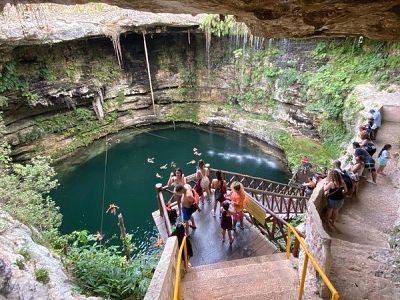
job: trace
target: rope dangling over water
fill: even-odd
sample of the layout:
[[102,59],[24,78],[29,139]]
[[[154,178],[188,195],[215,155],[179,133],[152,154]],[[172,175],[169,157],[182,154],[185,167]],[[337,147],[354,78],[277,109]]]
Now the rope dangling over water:
[[102,202],[101,218],[101,222],[100,231],[101,235],[103,235],[103,223],[104,219],[105,201],[106,184],[107,172],[108,154],[108,139],[106,134],[105,139],[105,155],[104,166],[103,183]]
[[146,60],[148,74],[149,80],[150,89],[151,93],[152,102],[154,115],[156,116],[155,103],[154,99],[154,95],[152,86],[152,82],[151,77],[150,68],[148,56],[147,46],[146,41],[145,32],[142,32],[143,36],[144,47]]

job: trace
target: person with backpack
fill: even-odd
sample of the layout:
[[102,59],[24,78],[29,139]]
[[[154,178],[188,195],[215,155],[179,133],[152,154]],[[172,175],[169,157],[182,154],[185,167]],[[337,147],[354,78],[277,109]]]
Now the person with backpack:
[[360,144],[357,142],[353,142],[353,149],[355,150],[354,155],[355,157],[360,156],[361,156],[364,163],[364,167],[371,173],[372,178],[372,182],[368,180],[368,182],[376,184],[376,179],[377,175],[375,167],[375,161],[372,157],[365,149],[361,148]]
[[216,170],[216,178],[212,180],[211,185],[214,190],[214,206],[213,215],[215,218],[216,214],[217,203],[220,203],[220,207],[225,200],[225,194],[227,193],[226,182],[222,177],[222,173],[219,169],[217,172]]
[[346,185],[347,189],[348,192],[352,191],[353,187],[353,182],[349,173],[348,173],[344,170],[341,169],[341,161],[339,160],[334,160],[333,162],[334,170],[336,170],[341,176],[343,180]]
[[370,139],[368,133],[367,134],[366,132],[361,135],[361,139],[360,146],[367,151],[370,155],[370,156],[374,156],[373,155],[376,151],[377,150],[375,145]]

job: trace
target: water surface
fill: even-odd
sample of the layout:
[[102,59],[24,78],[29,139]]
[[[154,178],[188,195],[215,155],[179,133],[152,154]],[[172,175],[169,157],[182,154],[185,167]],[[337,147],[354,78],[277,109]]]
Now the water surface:
[[[215,168],[252,175],[286,183],[289,175],[280,162],[265,153],[265,149],[261,149],[250,142],[245,136],[236,133],[212,129],[185,127],[177,127],[176,130],[169,128],[147,131],[138,135],[127,131],[112,137],[112,143],[108,148],[105,197],[105,210],[111,202],[117,204],[124,217],[127,231],[133,233],[138,248],[142,250],[150,250],[157,232],[151,214],[157,207],[154,185],[159,182],[166,184],[170,173],[174,169],[169,165],[173,161],[187,174],[195,173],[195,166],[187,162],[201,158]],[[58,167],[60,184],[57,190],[52,193],[52,197],[60,207],[64,219],[60,230],[64,233],[68,233],[74,230],[86,229],[94,233],[100,229],[103,214],[103,231],[107,239],[118,232],[117,217],[109,213],[103,213],[102,207],[103,187],[103,178],[105,166],[105,140],[96,143],[80,151],[73,157],[65,161]],[[84,157],[86,153],[96,153],[90,158],[80,162],[80,157]],[[201,156],[193,155],[193,148],[197,148]],[[154,165],[147,162],[149,157],[154,157]],[[168,169],[159,169],[167,163]],[[156,177],[156,173],[162,175],[162,179]]]

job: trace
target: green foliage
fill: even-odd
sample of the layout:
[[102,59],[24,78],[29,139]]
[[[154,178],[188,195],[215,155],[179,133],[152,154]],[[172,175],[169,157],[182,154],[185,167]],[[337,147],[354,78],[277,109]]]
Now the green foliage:
[[301,224],[305,222],[305,214],[300,214],[302,215],[299,215],[293,218],[288,221],[293,227],[296,227]]
[[118,92],[116,98],[115,96],[115,101],[119,104],[117,105],[122,105],[122,104],[125,100],[125,95],[123,90],[122,90]]
[[44,284],[47,284],[50,280],[49,275],[47,269],[43,268],[39,268],[34,270],[34,273],[36,281],[40,282]]
[[25,265],[24,260],[20,259],[17,259],[14,264],[15,265],[20,269],[18,270],[25,270]]
[[8,98],[4,96],[1,96],[0,94],[0,109],[8,106]]
[[54,178],[55,174],[54,168],[50,167],[50,162],[47,157],[40,157],[33,158],[31,163],[26,165],[18,164],[13,164],[8,172],[4,172],[0,178],[0,193],[4,202],[4,208],[22,222],[27,225],[35,227],[40,231],[47,231],[58,227],[61,223],[61,216],[59,209],[48,195],[49,192],[59,184]]
[[344,101],[356,84],[374,81],[390,81],[397,77],[392,74],[399,74],[400,70],[400,61],[397,55],[391,54],[392,44],[368,40],[350,38],[339,43],[335,41],[319,43],[316,47],[313,52],[316,58],[323,59],[327,61],[325,65],[319,68],[316,73],[310,72],[306,73],[307,96],[308,108],[313,111],[324,112],[326,118],[333,119],[341,119],[344,107]]
[[26,132],[18,132],[17,136],[18,136],[19,141],[22,143],[31,142],[37,140],[43,136],[44,132],[42,129],[36,126],[33,126],[30,131]]
[[182,66],[180,66],[179,70],[179,74],[181,81],[181,82],[179,86],[178,91],[183,97],[191,95],[197,90],[197,77],[196,72],[190,70]]
[[181,104],[174,104],[171,109],[171,110],[166,113],[165,119],[168,121],[182,121],[194,123],[199,124],[200,122],[199,115],[200,109],[200,105],[197,103],[183,103]]
[[309,138],[305,137],[300,137],[294,136],[282,130],[280,130],[275,133],[275,137],[279,144],[284,150],[291,169],[295,170],[299,165],[303,157],[306,155],[309,157],[312,163],[321,166],[331,166],[331,161],[339,156],[340,152],[340,148],[334,147],[330,144],[323,143],[321,144]]
[[48,62],[44,61],[42,61],[39,66],[39,71],[38,69],[39,77],[41,80],[50,81],[54,81],[57,79],[53,68]]
[[67,65],[65,71],[67,76],[71,81],[75,81],[76,77],[78,73],[78,65],[74,63],[70,63],[72,64]]
[[232,15],[226,16],[221,20],[219,15],[214,15],[210,14],[203,18],[200,25],[200,29],[206,32],[209,32],[218,37],[227,36],[225,35],[234,34],[243,35],[244,33],[249,31],[245,24],[241,23],[237,23]]
[[111,83],[120,78],[121,74],[120,68],[119,67],[114,58],[108,57],[104,57],[101,61],[94,63],[93,63],[92,67],[91,74],[94,79],[96,79],[102,83],[102,84]]
[[[21,78],[18,74],[17,68],[17,64],[14,62],[8,62],[3,65],[3,68],[0,74],[0,93],[19,91],[22,97],[24,97],[30,105],[35,105],[39,99],[39,95],[30,91],[29,88],[29,83]],[[2,95],[0,101],[0,106],[3,107],[7,106],[8,101],[8,97]]]
[[78,109],[68,112],[55,115],[50,118],[44,119],[40,118],[36,119],[36,126],[42,130],[47,133],[56,133],[66,135],[66,136],[71,135],[75,136],[85,132],[93,130],[95,128],[99,127],[100,123],[98,122],[95,114],[92,110],[85,108],[78,108]]
[[130,297],[130,299],[143,299],[145,293],[153,274],[156,264],[156,256],[140,254],[133,259],[128,261],[121,254],[120,248],[116,246],[110,246],[106,247],[95,243],[95,235],[89,235],[87,231],[72,232],[69,238],[71,244],[68,256],[67,264],[72,268],[74,276],[82,292],[89,294],[107,298],[120,299],[124,299]]
[[19,248],[18,254],[22,256],[23,256],[24,259],[27,263],[32,257],[32,256],[28,249],[26,248],[21,248],[20,250]]

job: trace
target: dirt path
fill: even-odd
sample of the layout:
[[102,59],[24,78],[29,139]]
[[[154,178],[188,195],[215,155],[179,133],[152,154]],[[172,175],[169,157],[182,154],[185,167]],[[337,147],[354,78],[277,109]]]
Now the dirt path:
[[[400,205],[399,172],[397,167],[398,159],[391,159],[385,170],[388,176],[377,176],[377,186],[364,180],[360,183],[359,193],[357,197],[346,201],[344,206],[341,210],[337,224],[333,227],[324,226],[332,238],[332,250],[333,262],[331,274],[331,279],[341,295],[341,299],[400,299],[400,291],[390,279],[390,267],[387,263],[388,258],[392,253],[387,241],[396,220]],[[392,145],[392,153],[399,152],[400,123],[384,122],[378,134],[376,143],[378,153],[386,142]],[[368,180],[371,175],[367,173]]]

